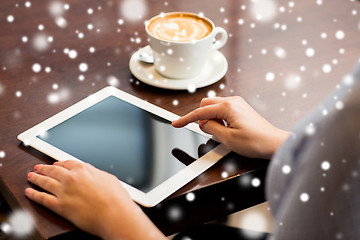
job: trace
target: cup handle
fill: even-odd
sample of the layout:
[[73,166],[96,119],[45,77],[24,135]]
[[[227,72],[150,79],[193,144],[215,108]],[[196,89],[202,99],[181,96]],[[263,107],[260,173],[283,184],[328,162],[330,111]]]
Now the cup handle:
[[[214,32],[214,43],[212,44],[212,48],[215,49],[219,49],[224,46],[227,41],[228,37],[228,35],[225,29],[221,27],[215,27]],[[215,40],[215,37],[219,34],[221,34],[221,36],[219,40]]]

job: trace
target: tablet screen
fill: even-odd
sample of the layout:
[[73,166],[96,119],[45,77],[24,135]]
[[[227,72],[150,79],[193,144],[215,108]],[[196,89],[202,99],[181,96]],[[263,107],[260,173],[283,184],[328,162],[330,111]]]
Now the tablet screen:
[[37,137],[71,155],[98,168],[113,174],[121,180],[144,192],[148,192],[185,167],[189,163],[215,147],[217,143],[201,135],[184,128],[178,129],[173,128],[170,122],[122,100],[114,96],[110,96],[72,117],[45,132]]

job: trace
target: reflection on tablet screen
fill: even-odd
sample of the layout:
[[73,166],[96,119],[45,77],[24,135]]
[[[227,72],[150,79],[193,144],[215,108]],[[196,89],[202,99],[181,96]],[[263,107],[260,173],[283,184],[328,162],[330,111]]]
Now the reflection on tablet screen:
[[111,96],[72,117],[37,137],[73,156],[98,168],[113,174],[123,181],[145,192],[149,191],[185,167],[189,163],[217,145],[214,141],[184,128],[176,129],[171,126],[170,122],[115,97]]

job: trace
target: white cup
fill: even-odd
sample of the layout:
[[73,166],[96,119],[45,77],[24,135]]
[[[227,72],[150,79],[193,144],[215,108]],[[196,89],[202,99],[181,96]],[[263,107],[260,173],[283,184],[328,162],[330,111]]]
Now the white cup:
[[[145,28],[147,33],[149,44],[153,52],[154,60],[154,66],[158,73],[168,78],[175,79],[187,79],[196,77],[200,74],[210,53],[224,46],[228,37],[226,30],[220,27],[216,27],[212,21],[205,17],[192,13],[172,12],[170,13],[161,14],[152,18],[146,22]],[[167,16],[173,14],[173,15],[180,14],[192,15],[202,20],[211,25],[211,32],[203,38],[189,41],[180,42],[161,39],[150,32],[148,27],[152,22],[155,19]],[[216,39],[217,35],[221,35],[217,41]]]

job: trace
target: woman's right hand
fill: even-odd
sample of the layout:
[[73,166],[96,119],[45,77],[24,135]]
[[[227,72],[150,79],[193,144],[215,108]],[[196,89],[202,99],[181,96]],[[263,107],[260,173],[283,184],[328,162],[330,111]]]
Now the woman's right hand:
[[281,144],[286,140],[290,133],[275,127],[260,115],[241,97],[215,97],[213,98],[205,98],[201,101],[200,108],[196,109],[177,120],[173,121],[172,125],[177,128],[182,127],[192,122],[199,121],[200,128],[205,132],[212,135],[226,146],[236,153],[249,157],[270,159]]

